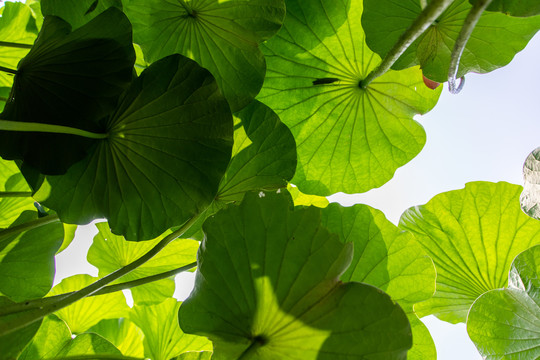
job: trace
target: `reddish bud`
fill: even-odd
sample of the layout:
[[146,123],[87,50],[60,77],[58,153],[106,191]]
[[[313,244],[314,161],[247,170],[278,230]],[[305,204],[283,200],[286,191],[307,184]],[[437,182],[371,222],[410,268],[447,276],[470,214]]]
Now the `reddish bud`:
[[423,74],[423,81],[425,85],[429,88],[433,90],[440,86],[440,83],[427,78]]

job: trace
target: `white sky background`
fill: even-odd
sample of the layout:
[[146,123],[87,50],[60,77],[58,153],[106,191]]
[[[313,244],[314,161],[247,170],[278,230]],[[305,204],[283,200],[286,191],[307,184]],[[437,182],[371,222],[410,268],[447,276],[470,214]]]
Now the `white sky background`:
[[[445,88],[438,103],[432,112],[418,119],[427,132],[427,143],[421,153],[408,164],[398,170],[392,180],[380,188],[359,195],[338,195],[330,198],[347,206],[357,203],[365,203],[383,211],[389,220],[396,224],[403,211],[412,206],[424,204],[438,193],[463,188],[466,182],[482,180],[496,182],[500,180],[522,185],[522,165],[528,154],[540,144],[540,35],[536,35],[523,52],[518,54],[510,65],[485,75],[468,74],[464,90],[458,95],[450,95]],[[436,343],[439,360],[477,360],[481,358],[466,333],[464,324],[452,325],[439,321],[433,317],[423,319],[428,326]],[[63,278],[76,273],[88,273],[97,277],[97,270],[86,262],[86,253],[96,231],[93,225],[79,228],[75,243],[57,257],[57,272],[55,284]],[[177,280],[183,279],[177,286],[177,297],[183,299],[189,294],[194,274],[180,274]]]

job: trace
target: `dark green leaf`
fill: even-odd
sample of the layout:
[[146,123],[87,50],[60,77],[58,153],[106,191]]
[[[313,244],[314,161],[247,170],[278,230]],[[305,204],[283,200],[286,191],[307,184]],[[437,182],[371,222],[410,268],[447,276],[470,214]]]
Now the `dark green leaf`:
[[400,227],[413,233],[417,239],[434,261],[437,272],[436,292],[433,298],[416,305],[415,309],[421,316],[433,314],[443,320],[454,323],[465,321],[470,307],[478,297],[489,290],[501,288],[507,286],[507,275],[513,258],[523,250],[540,243],[540,223],[524,214],[519,207],[520,186],[504,183],[473,182],[467,184],[464,189],[447,192],[437,195],[426,204],[409,209],[401,216]]
[[41,0],[41,10],[43,15],[53,15],[61,18],[69,23],[75,29],[79,28],[87,23],[104,11],[110,7],[114,7],[122,9],[122,4],[120,0]]
[[213,200],[230,158],[232,143],[232,117],[228,106],[211,74],[192,61],[180,55],[173,55],[151,65],[131,86],[122,98],[116,111],[107,121],[108,138],[95,144],[86,159],[72,166],[64,176],[49,176],[35,195],[35,199],[58,212],[62,220],[69,223],[85,224],[96,218],[107,218],[113,233],[123,235],[129,240],[145,240],[155,238],[166,229],[182,224],[195,215],[203,211]]
[[[476,25],[461,57],[457,76],[460,77],[469,72],[484,73],[492,71],[508,64],[517,52],[521,51],[532,37],[540,28],[540,16],[528,18],[515,18],[503,14],[488,12],[484,12]],[[449,7],[430,28],[412,44],[392,67],[397,70],[420,64],[424,74],[427,78],[439,82],[447,81],[451,54],[456,40],[467,16],[472,7],[468,0],[456,0]],[[401,36],[414,21],[422,10],[419,0],[364,0],[366,10],[362,18],[362,24],[366,33],[366,41],[370,48],[383,57],[387,54]]]
[[[365,90],[359,84],[380,62],[380,58],[367,47],[364,40],[364,33],[359,20],[363,10],[362,1],[340,2],[325,0],[315,2],[288,0],[286,20],[281,31],[262,46],[267,62],[267,77],[258,99],[272,108],[290,129],[296,140],[298,155],[298,165],[293,182],[302,192],[326,196],[340,191],[350,193],[364,192],[382,185],[392,178],[397,168],[407,163],[419,153],[425,142],[425,131],[413,118],[414,114],[425,113],[435,105],[441,90],[432,91],[423,84],[421,71],[417,68],[400,72],[390,71],[370,84]],[[328,78],[339,80],[317,85],[312,84]]]
[[[131,25],[123,13],[117,9],[111,8],[100,15],[84,26],[70,33],[70,24],[56,17],[47,17],[36,43],[27,56],[19,63],[12,94],[0,118],[11,121],[41,123],[66,126],[97,133],[105,132],[102,124],[97,123],[116,107],[119,96],[131,81],[135,57],[132,44]],[[0,131],[0,155],[6,159],[22,159],[29,165],[46,174],[60,174],[65,172],[69,166],[83,158],[87,149],[93,142],[90,138],[71,135],[50,133]]]
[[413,309],[414,304],[431,298],[435,291],[436,274],[433,263],[411,234],[400,230],[396,226],[386,219],[383,213],[365,205],[355,205],[351,207],[343,207],[334,203],[322,210],[322,223],[330,231],[338,235],[343,243],[352,242],[354,246],[354,255],[350,268],[339,278],[343,281],[354,281],[366,283],[377,287],[389,294],[393,300],[398,302],[406,313],[411,323],[413,338],[413,348],[409,351],[407,359],[412,360],[432,359],[436,357],[436,349],[428,330],[418,318]]
[[513,262],[509,277],[509,289],[489,291],[476,300],[469,313],[467,321],[467,330],[471,338],[484,358],[488,360],[505,359],[511,360],[526,359],[539,359],[540,353],[540,246],[535,246],[519,254]]
[[152,61],[174,53],[179,53],[191,58],[212,72],[219,84],[233,111],[238,111],[248,104],[259,92],[265,76],[265,61],[258,45],[279,30],[285,14],[284,0],[193,0],[189,1],[165,0],[130,0],[124,2],[125,10],[133,24],[135,42],[141,45],[147,60]]
[[[40,327],[41,321],[39,321],[6,335],[0,336],[0,360],[11,360],[16,359],[18,355],[22,352],[24,348],[32,339]],[[0,307],[15,304],[11,301],[4,297],[0,297]],[[0,317],[0,323],[11,320],[17,317],[18,313],[14,315],[4,316]]]
[[231,206],[208,219],[204,225],[205,237],[198,256],[199,263],[195,289],[179,310],[179,322],[184,331],[210,337],[214,345],[213,359],[278,359],[334,359],[339,358],[404,359],[412,341],[409,324],[401,308],[379,289],[366,284],[338,282],[338,278],[347,267],[352,255],[352,246],[343,244],[320,225],[320,209],[313,207],[293,210],[290,195],[284,193],[247,193],[239,206]]
[[[521,17],[525,17],[532,16],[540,14],[540,3],[536,0],[493,0],[486,10],[490,11],[494,11],[501,12],[508,15]],[[469,0],[471,4],[475,4],[478,0]]]

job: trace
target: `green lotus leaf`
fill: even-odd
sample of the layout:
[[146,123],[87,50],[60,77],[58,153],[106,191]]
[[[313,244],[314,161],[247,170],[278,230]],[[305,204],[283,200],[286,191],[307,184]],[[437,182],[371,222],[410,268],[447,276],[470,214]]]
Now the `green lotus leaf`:
[[168,298],[173,297],[176,287],[175,281],[174,277],[168,278],[138,286],[134,287],[130,289],[133,299],[134,303],[138,305],[151,305],[158,304],[164,301]]
[[44,16],[51,15],[59,17],[66,21],[75,29],[76,29],[84,25],[101,13],[111,7],[122,9],[122,4],[120,0],[41,0],[41,11]]
[[344,207],[334,203],[322,210],[322,223],[331,232],[339,235],[341,241],[345,243],[350,242],[354,243],[354,255],[350,268],[339,278],[343,281],[354,281],[366,283],[377,287],[389,294],[399,304],[407,314],[411,325],[413,337],[413,348],[409,351],[407,359],[436,359],[436,349],[428,330],[418,318],[413,309],[414,304],[431,298],[435,291],[436,275],[433,263],[412,235],[399,229],[384,217],[383,213],[366,205],[355,205],[351,207]]
[[54,257],[63,242],[64,236],[62,224],[57,221],[28,229],[24,228],[29,222],[38,221],[37,211],[24,211],[11,226],[0,231],[0,279],[0,293],[17,302],[42,297],[46,295],[52,287],[55,271],[55,264]]
[[107,218],[113,233],[122,235],[129,240],[145,240],[155,238],[166,229],[180,225],[201,212],[212,202],[229,161],[232,147],[232,118],[227,102],[222,96],[211,74],[192,61],[180,55],[173,55],[154,63],[134,82],[121,99],[117,109],[107,121],[108,138],[98,142],[90,149],[87,157],[71,167],[65,175],[48,177],[33,197],[58,213],[63,222],[85,224],[96,218]]
[[43,319],[35,335],[17,359],[18,360],[31,360],[52,359],[72,342],[71,333],[65,322],[54,315],[49,315]]
[[0,86],[0,111],[3,111],[6,101],[7,102],[11,89],[10,87]]
[[535,359],[540,358],[540,246],[535,246],[518,255],[513,262],[509,277],[509,288],[489,291],[477,299],[471,308],[467,321],[467,331],[483,357],[488,360],[503,359]]
[[[38,32],[35,20],[33,16],[30,7],[20,2],[5,2],[0,10],[1,14],[0,21],[1,42],[29,45],[33,44]],[[29,52],[28,48],[22,47],[0,46],[0,66],[12,69],[16,69],[18,62]],[[0,86],[10,88],[13,83],[13,75],[4,72],[0,72]],[[2,97],[6,93],[2,91]]]
[[0,159],[0,229],[4,229],[10,226],[19,216],[23,211],[35,211],[34,200],[30,197],[7,197],[7,193],[16,192],[26,192],[30,193],[30,189],[19,169],[13,161],[8,161]]
[[212,356],[212,352],[206,351],[202,351],[200,352],[188,352],[184,353],[173,359],[174,360],[210,360]]
[[76,231],[78,227],[76,225],[63,223],[64,233],[64,240],[60,248],[57,252],[57,254],[61,252],[67,248],[75,238]]
[[[0,360],[9,360],[16,359],[18,356],[32,339],[40,328],[41,320],[8,334],[0,336]],[[0,317],[0,323],[11,321],[21,314],[14,314]],[[0,307],[14,304],[15,303],[5,297],[0,297]]]
[[[80,300],[69,306],[59,310],[54,314],[66,322],[70,330],[76,334],[80,334],[87,330],[99,322],[104,319],[118,318],[127,315],[129,308],[126,303],[123,293],[119,292],[89,297]],[[79,274],[64,279],[52,289],[48,296],[58,295],[79,290],[89,285],[98,279],[86,274]]]
[[238,111],[250,103],[260,90],[265,76],[265,64],[264,57],[258,45],[279,30],[285,14],[285,6],[283,0],[159,0],[130,0],[124,2],[124,8],[134,26],[134,41],[141,45],[147,60],[154,61],[170,54],[179,53],[193,59],[213,74],[233,110]]
[[325,197],[314,195],[310,195],[302,193],[297,187],[294,187],[289,184],[287,187],[287,191],[291,194],[295,206],[316,206],[320,208],[324,208],[328,206],[330,201]]
[[409,325],[406,316],[399,306],[380,290],[367,284],[339,282],[338,278],[348,266],[352,255],[352,245],[342,243],[321,226],[320,209],[313,207],[294,210],[289,193],[247,193],[241,205],[228,207],[206,221],[204,227],[206,236],[199,250],[199,264],[194,290],[179,310],[179,323],[185,332],[208,336],[214,343],[214,359],[273,359],[285,357],[289,359],[328,359],[345,358],[404,359],[412,341]]
[[88,332],[95,333],[101,336],[109,341],[122,352],[124,356],[144,358],[144,350],[143,343],[144,335],[140,329],[132,322],[124,317],[120,319],[108,319],[100,321],[99,323],[89,329]]
[[182,331],[178,324],[177,316],[178,310],[181,304],[174,299],[167,299],[160,304],[149,306],[135,306],[131,315],[131,320],[144,332],[144,350],[145,356],[154,360],[168,360],[185,352],[190,351],[212,350],[212,345],[210,341],[203,337],[187,334]]
[[540,219],[540,147],[531,152],[528,156],[524,164],[523,170],[524,178],[524,188],[520,198],[521,207],[524,212],[535,219]]
[[[508,64],[518,52],[522,50],[533,36],[540,28],[540,16],[525,18],[517,18],[498,13],[484,12],[475,27],[461,57],[457,76],[460,77],[470,72],[487,73]],[[419,64],[427,78],[439,82],[447,81],[451,55],[456,40],[472,6],[468,0],[456,0],[448,8],[401,56],[392,68],[398,70]],[[362,24],[366,33],[366,41],[370,48],[382,57],[386,55],[401,36],[414,21],[422,10],[419,0],[367,0],[363,2],[366,9],[362,18]],[[518,3],[522,1],[512,1]]]
[[490,290],[507,286],[507,275],[513,258],[519,253],[532,246],[540,243],[540,223],[522,212],[519,205],[520,186],[507,183],[472,182],[467,184],[464,189],[447,192],[437,195],[426,204],[408,209],[401,217],[400,228],[412,232],[434,262],[437,272],[436,292],[433,298],[415,305],[416,312],[421,316],[433,314],[443,320],[453,323],[464,322],[472,303],[481,295]]
[[[314,7],[311,1],[287,0],[287,18],[280,32],[261,47],[267,59],[267,77],[258,99],[272,108],[290,129],[296,140],[298,155],[298,164],[295,176],[292,181],[302,192],[324,196],[339,192],[353,193],[364,192],[382,185],[391,179],[397,168],[407,163],[419,153],[425,142],[425,133],[422,127],[413,119],[413,115],[427,113],[436,103],[441,90],[432,91],[423,84],[421,71],[417,68],[399,72],[391,71],[376,79],[364,90],[359,83],[380,63],[380,58],[367,47],[364,40],[364,33],[359,20],[363,10],[362,1],[342,2],[322,0]],[[327,16],[327,12],[343,14],[336,17]]]
[[[536,0],[493,0],[486,10],[490,11],[494,11],[501,12],[508,15],[522,17],[534,16],[540,14],[540,3]],[[478,0],[469,0],[470,4],[475,4]]]
[[[0,117],[4,120],[66,126],[95,133],[105,132],[99,120],[115,109],[120,95],[132,80],[133,68],[135,58],[132,42],[131,26],[126,16],[119,9],[111,8],[98,16],[84,26],[72,32],[68,23],[59,18],[52,16],[46,17],[40,34],[33,47],[25,58],[19,62],[12,93]],[[46,174],[62,174],[74,163],[82,159],[88,148],[95,140],[85,137],[55,133],[0,131],[0,155],[5,159],[22,159],[27,164]]]

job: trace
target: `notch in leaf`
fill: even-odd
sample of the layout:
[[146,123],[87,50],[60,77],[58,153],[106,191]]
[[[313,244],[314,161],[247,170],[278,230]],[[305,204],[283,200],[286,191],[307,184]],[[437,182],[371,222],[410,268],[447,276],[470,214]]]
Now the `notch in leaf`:
[[[56,16],[47,16],[37,40],[27,56],[20,62],[16,71],[13,88],[4,111],[0,116],[0,156],[6,159],[19,159],[45,174],[64,174],[70,166],[84,157],[87,149],[94,142],[91,138],[106,137],[105,128],[99,121],[114,110],[120,95],[132,80],[135,55],[132,43],[131,24],[124,14],[116,8],[110,8],[82,27],[72,32],[69,24]],[[74,136],[70,134],[79,134],[83,136]]]

